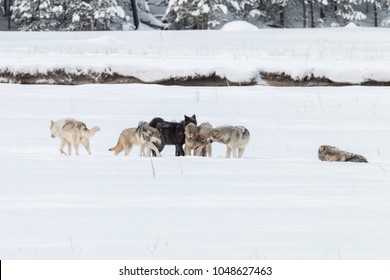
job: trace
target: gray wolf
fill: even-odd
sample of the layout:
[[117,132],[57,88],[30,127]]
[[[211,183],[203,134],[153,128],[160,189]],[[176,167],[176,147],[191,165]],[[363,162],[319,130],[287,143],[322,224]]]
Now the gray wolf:
[[185,156],[190,156],[192,151],[193,150],[194,150],[194,154],[195,156],[195,151],[201,144],[196,141],[196,138],[199,132],[199,127],[192,123],[189,123],[185,128],[184,135],[185,133],[185,149],[184,147]]
[[61,142],[59,150],[61,154],[66,154],[62,149],[68,144],[68,154],[70,157],[72,150],[73,145],[76,155],[79,155],[78,146],[79,148],[80,143],[84,146],[89,154],[91,154],[90,148],[89,137],[93,136],[97,132],[101,129],[96,126],[90,129],[88,129],[84,123],[71,118],[67,118],[56,121],[51,121],[50,129],[52,138],[58,137]]
[[178,123],[176,122],[168,122],[161,118],[157,117],[150,121],[149,125],[157,129],[161,133],[162,139],[162,146],[160,152],[164,147],[166,145],[175,145],[175,156],[184,156],[183,146],[185,143],[185,138],[184,131],[186,126],[190,123],[197,125],[196,115],[191,116],[193,117],[184,116],[184,120]]
[[364,156],[340,150],[337,148],[332,146],[326,145],[321,145],[318,151],[318,156],[321,161],[326,161],[353,162],[363,162],[367,163],[368,162],[366,158]]
[[211,132],[210,139],[224,144],[227,146],[226,154],[226,158],[230,158],[232,154],[236,159],[236,157],[241,158],[250,139],[250,133],[245,127],[241,126],[221,126],[216,128]]
[[140,156],[150,156],[150,151],[152,150],[158,157],[162,157],[160,153],[159,148],[161,148],[162,141],[160,132],[156,129],[150,126],[148,122],[141,121],[138,126],[136,130],[139,141],[140,147]]
[[196,138],[197,141],[204,144],[199,146],[196,150],[196,155],[199,156],[206,156],[211,157],[212,155],[212,145],[211,134],[213,130],[213,129],[212,125],[207,122],[203,123],[199,126],[199,132]]
[[139,156],[146,156],[145,148],[149,148],[156,152],[157,156],[162,156],[154,143],[161,144],[161,136],[157,130],[145,125],[145,122],[140,122],[138,127],[124,129],[121,133],[117,142],[116,146],[109,149],[109,151],[114,151],[116,156],[124,150],[125,150],[125,156],[128,156],[131,151],[134,145],[140,146]]

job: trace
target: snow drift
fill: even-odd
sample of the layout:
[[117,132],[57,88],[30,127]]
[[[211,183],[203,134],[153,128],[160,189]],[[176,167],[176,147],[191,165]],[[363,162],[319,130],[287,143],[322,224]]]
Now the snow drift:
[[[62,32],[36,33],[2,32],[2,43],[0,47],[0,81],[19,83],[58,83],[63,84],[136,82],[170,84],[186,84],[198,80],[197,85],[244,85],[268,82],[272,84],[283,85],[283,80],[304,85],[311,82],[321,81],[325,84],[378,84],[390,82],[390,73],[388,63],[390,59],[388,28],[357,28],[307,29],[261,29],[257,31],[230,32],[226,31],[162,31],[71,33]],[[216,82],[208,83],[213,78]]]

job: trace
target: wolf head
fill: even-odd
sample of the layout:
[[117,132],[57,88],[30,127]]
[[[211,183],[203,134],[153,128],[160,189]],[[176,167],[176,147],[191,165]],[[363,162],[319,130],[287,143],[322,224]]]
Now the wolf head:
[[197,125],[196,115],[195,114],[191,117],[187,117],[189,116],[184,115],[184,127],[185,127],[190,123],[194,123],[192,124]]
[[192,141],[194,140],[196,135],[198,132],[199,131],[197,126],[195,124],[191,123],[190,123],[186,126],[185,127],[185,135],[188,140]]
[[194,139],[194,142],[198,144],[197,147],[202,146],[203,146],[210,143],[211,139],[206,134],[202,133],[197,133]]
[[210,133],[210,139],[213,141],[218,141],[222,139],[223,137],[223,133],[222,133],[218,130],[213,129]]
[[158,130],[150,126],[147,122],[141,121],[140,121],[136,131],[142,135],[142,136],[146,141],[159,144],[160,146],[161,142],[161,136]]

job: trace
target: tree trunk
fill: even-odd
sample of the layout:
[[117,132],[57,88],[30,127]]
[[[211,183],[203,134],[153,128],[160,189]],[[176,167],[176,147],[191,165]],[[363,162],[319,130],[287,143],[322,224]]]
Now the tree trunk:
[[314,9],[313,0],[311,0],[310,3],[310,9],[311,23],[311,27],[313,28],[315,27],[314,16]]
[[332,0],[331,3],[331,7],[335,13],[336,11],[337,13],[338,7],[337,9],[337,4],[335,0]]
[[320,4],[320,18],[323,20],[325,20],[326,17],[323,6],[324,5]]
[[136,31],[137,30],[139,26],[139,22],[140,23],[137,9],[136,0],[131,0],[132,11],[133,13],[133,18]]
[[374,9],[374,26],[377,27],[378,27],[378,10],[375,2],[373,3]]
[[280,21],[281,27],[284,27],[284,20],[285,16],[284,7],[281,7],[280,10]]
[[306,28],[307,26],[307,8],[305,2],[305,0],[302,1],[303,5],[303,28]]

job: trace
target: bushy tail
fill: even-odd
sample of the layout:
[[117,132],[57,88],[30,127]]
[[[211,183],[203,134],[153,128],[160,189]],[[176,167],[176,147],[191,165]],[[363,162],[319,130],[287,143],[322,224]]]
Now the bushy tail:
[[87,129],[87,127],[84,131],[83,129],[83,136],[91,137],[92,136],[97,132],[100,131],[100,128],[96,126],[97,127],[90,128],[92,129]]
[[242,135],[242,140],[246,143],[248,143],[250,140],[250,134],[249,130],[244,127],[241,128],[243,128]]
[[346,161],[355,162],[361,162],[368,163],[367,159],[363,156],[358,154],[353,154],[351,153],[350,157],[347,158]]
[[116,155],[117,154],[120,153],[123,149],[120,139],[118,139],[118,141],[115,147],[110,148],[109,151],[114,151]]

